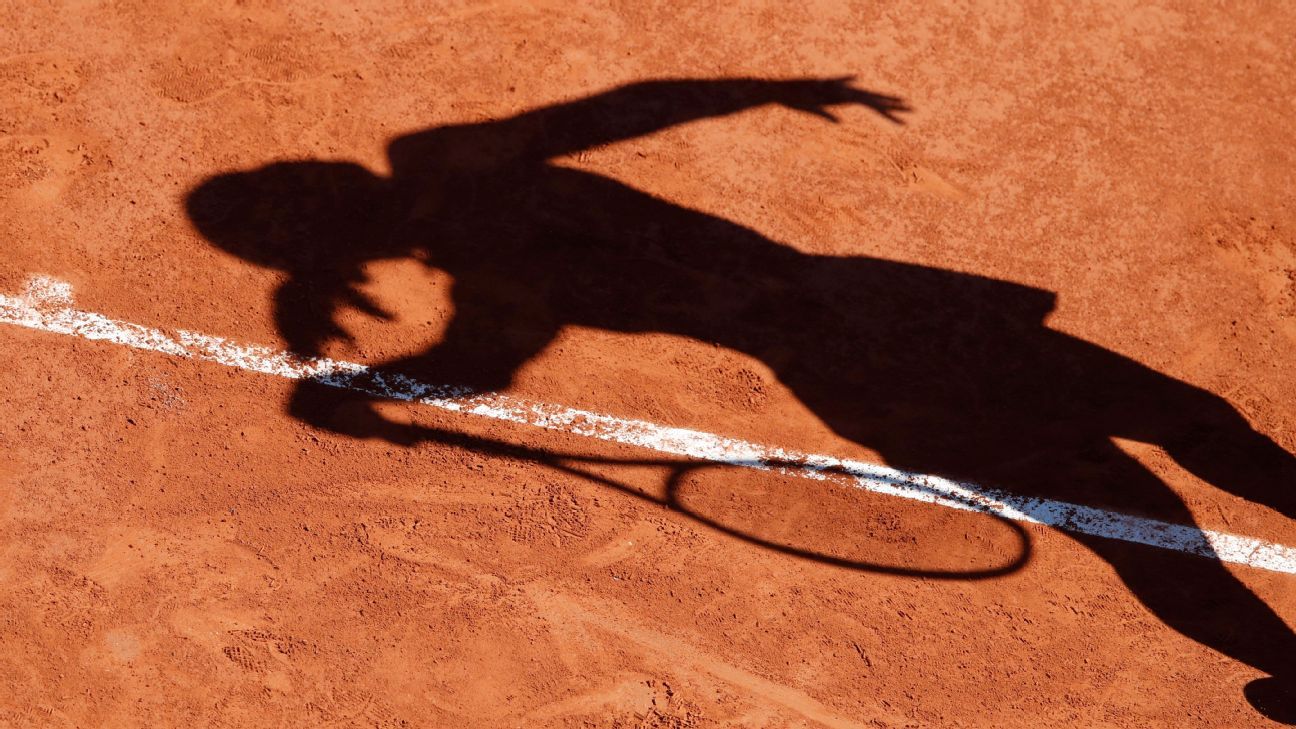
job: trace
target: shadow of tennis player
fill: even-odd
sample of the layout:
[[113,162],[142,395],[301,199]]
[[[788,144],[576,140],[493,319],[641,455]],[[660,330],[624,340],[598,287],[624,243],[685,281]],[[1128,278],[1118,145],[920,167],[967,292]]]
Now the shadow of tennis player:
[[[831,119],[834,105],[863,105],[893,120],[906,107],[897,99],[856,89],[845,79],[770,80],[648,81],[495,121],[435,128],[397,139],[388,147],[393,175],[382,178],[355,164],[319,161],[285,162],[211,178],[190,194],[187,208],[196,227],[220,248],[288,275],[273,301],[279,328],[295,351],[313,356],[329,338],[346,336],[334,320],[340,306],[387,316],[359,291],[364,265],[374,260],[414,257],[453,276],[454,317],[442,341],[421,354],[381,366],[423,379],[491,390],[507,388],[517,369],[570,324],[624,332],[665,332],[725,346],[760,359],[833,431],[880,452],[892,466],[964,479],[1024,494],[1081,503],[1192,526],[1192,514],[1168,486],[1113,444],[1114,436],[1158,445],[1195,475],[1227,491],[1293,516],[1296,460],[1240,417],[1223,399],[1044,325],[1055,299],[1053,293],[988,278],[867,257],[805,255],[734,223],[663,201],[606,177],[555,165],[557,156],[771,103]],[[1291,721],[1296,639],[1278,616],[1215,560],[1117,541],[1071,534],[1111,564],[1132,592],[1169,627],[1270,675],[1246,687],[1253,704],[1272,717]],[[292,413],[317,426],[355,435],[411,442],[420,437],[376,416],[338,415],[336,395],[305,382],[292,400]]]

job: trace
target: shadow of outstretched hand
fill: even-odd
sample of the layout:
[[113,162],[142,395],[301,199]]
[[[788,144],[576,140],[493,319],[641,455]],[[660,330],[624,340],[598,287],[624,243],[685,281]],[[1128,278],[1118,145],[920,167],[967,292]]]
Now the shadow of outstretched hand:
[[835,115],[827,107],[856,105],[868,107],[893,123],[904,124],[899,114],[911,112],[911,107],[898,97],[874,93],[851,85],[852,75],[827,79],[811,78],[772,82],[779,88],[776,97],[779,103],[789,108],[814,115],[835,123],[841,120]]

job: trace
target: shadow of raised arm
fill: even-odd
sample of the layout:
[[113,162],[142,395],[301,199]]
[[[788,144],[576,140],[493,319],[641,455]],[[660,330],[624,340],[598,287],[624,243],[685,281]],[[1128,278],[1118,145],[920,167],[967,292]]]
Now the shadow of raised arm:
[[661,80],[633,83],[580,99],[539,108],[497,121],[439,127],[401,137],[390,144],[388,151],[396,178],[419,173],[426,164],[445,165],[448,161],[460,167],[493,166],[503,160],[527,159],[540,161],[618,141],[639,137],[694,120],[724,116],[767,104],[776,104],[836,121],[829,107],[852,105],[868,107],[893,122],[902,123],[898,115],[910,110],[901,99],[856,88],[849,77],[776,80],[759,79]]

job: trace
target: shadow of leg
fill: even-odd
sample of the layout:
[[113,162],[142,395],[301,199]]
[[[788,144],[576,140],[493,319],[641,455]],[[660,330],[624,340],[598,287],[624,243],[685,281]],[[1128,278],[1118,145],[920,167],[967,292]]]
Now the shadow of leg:
[[[1114,540],[1080,535],[1071,535],[1112,565],[1131,593],[1168,626],[1187,637],[1270,675],[1247,686],[1246,695],[1254,707],[1270,718],[1285,723],[1296,722],[1296,636],[1279,615],[1251,591],[1218,560]],[[1189,511],[1176,494],[1135,461],[1122,454],[1113,458],[1103,478],[1128,490],[1130,500],[1143,508],[1156,504],[1156,516],[1177,523],[1194,524]]]
[[1164,447],[1173,458],[1200,478],[1219,488],[1258,504],[1270,507],[1289,518],[1296,518],[1296,458],[1265,435],[1254,430],[1242,416],[1224,400],[1208,393],[1200,393],[1191,414],[1190,424],[1181,432],[1164,440]]

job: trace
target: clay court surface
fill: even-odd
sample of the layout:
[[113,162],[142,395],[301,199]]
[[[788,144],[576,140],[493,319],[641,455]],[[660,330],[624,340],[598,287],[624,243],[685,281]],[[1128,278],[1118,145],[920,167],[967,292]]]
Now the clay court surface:
[[[1101,3],[1080,11],[986,3],[340,3],[286,8],[263,2],[127,3],[0,4],[0,293],[33,307],[70,306],[124,323],[351,362],[534,402],[974,482],[1006,492],[1249,538],[1266,545],[1295,545],[1296,359],[1296,11],[1277,3]],[[1296,698],[1296,575],[1258,566],[853,488],[840,472],[818,480],[485,417],[8,323],[0,337],[0,726],[823,727],[1268,726]],[[71,299],[32,295],[33,274],[70,284]]]

